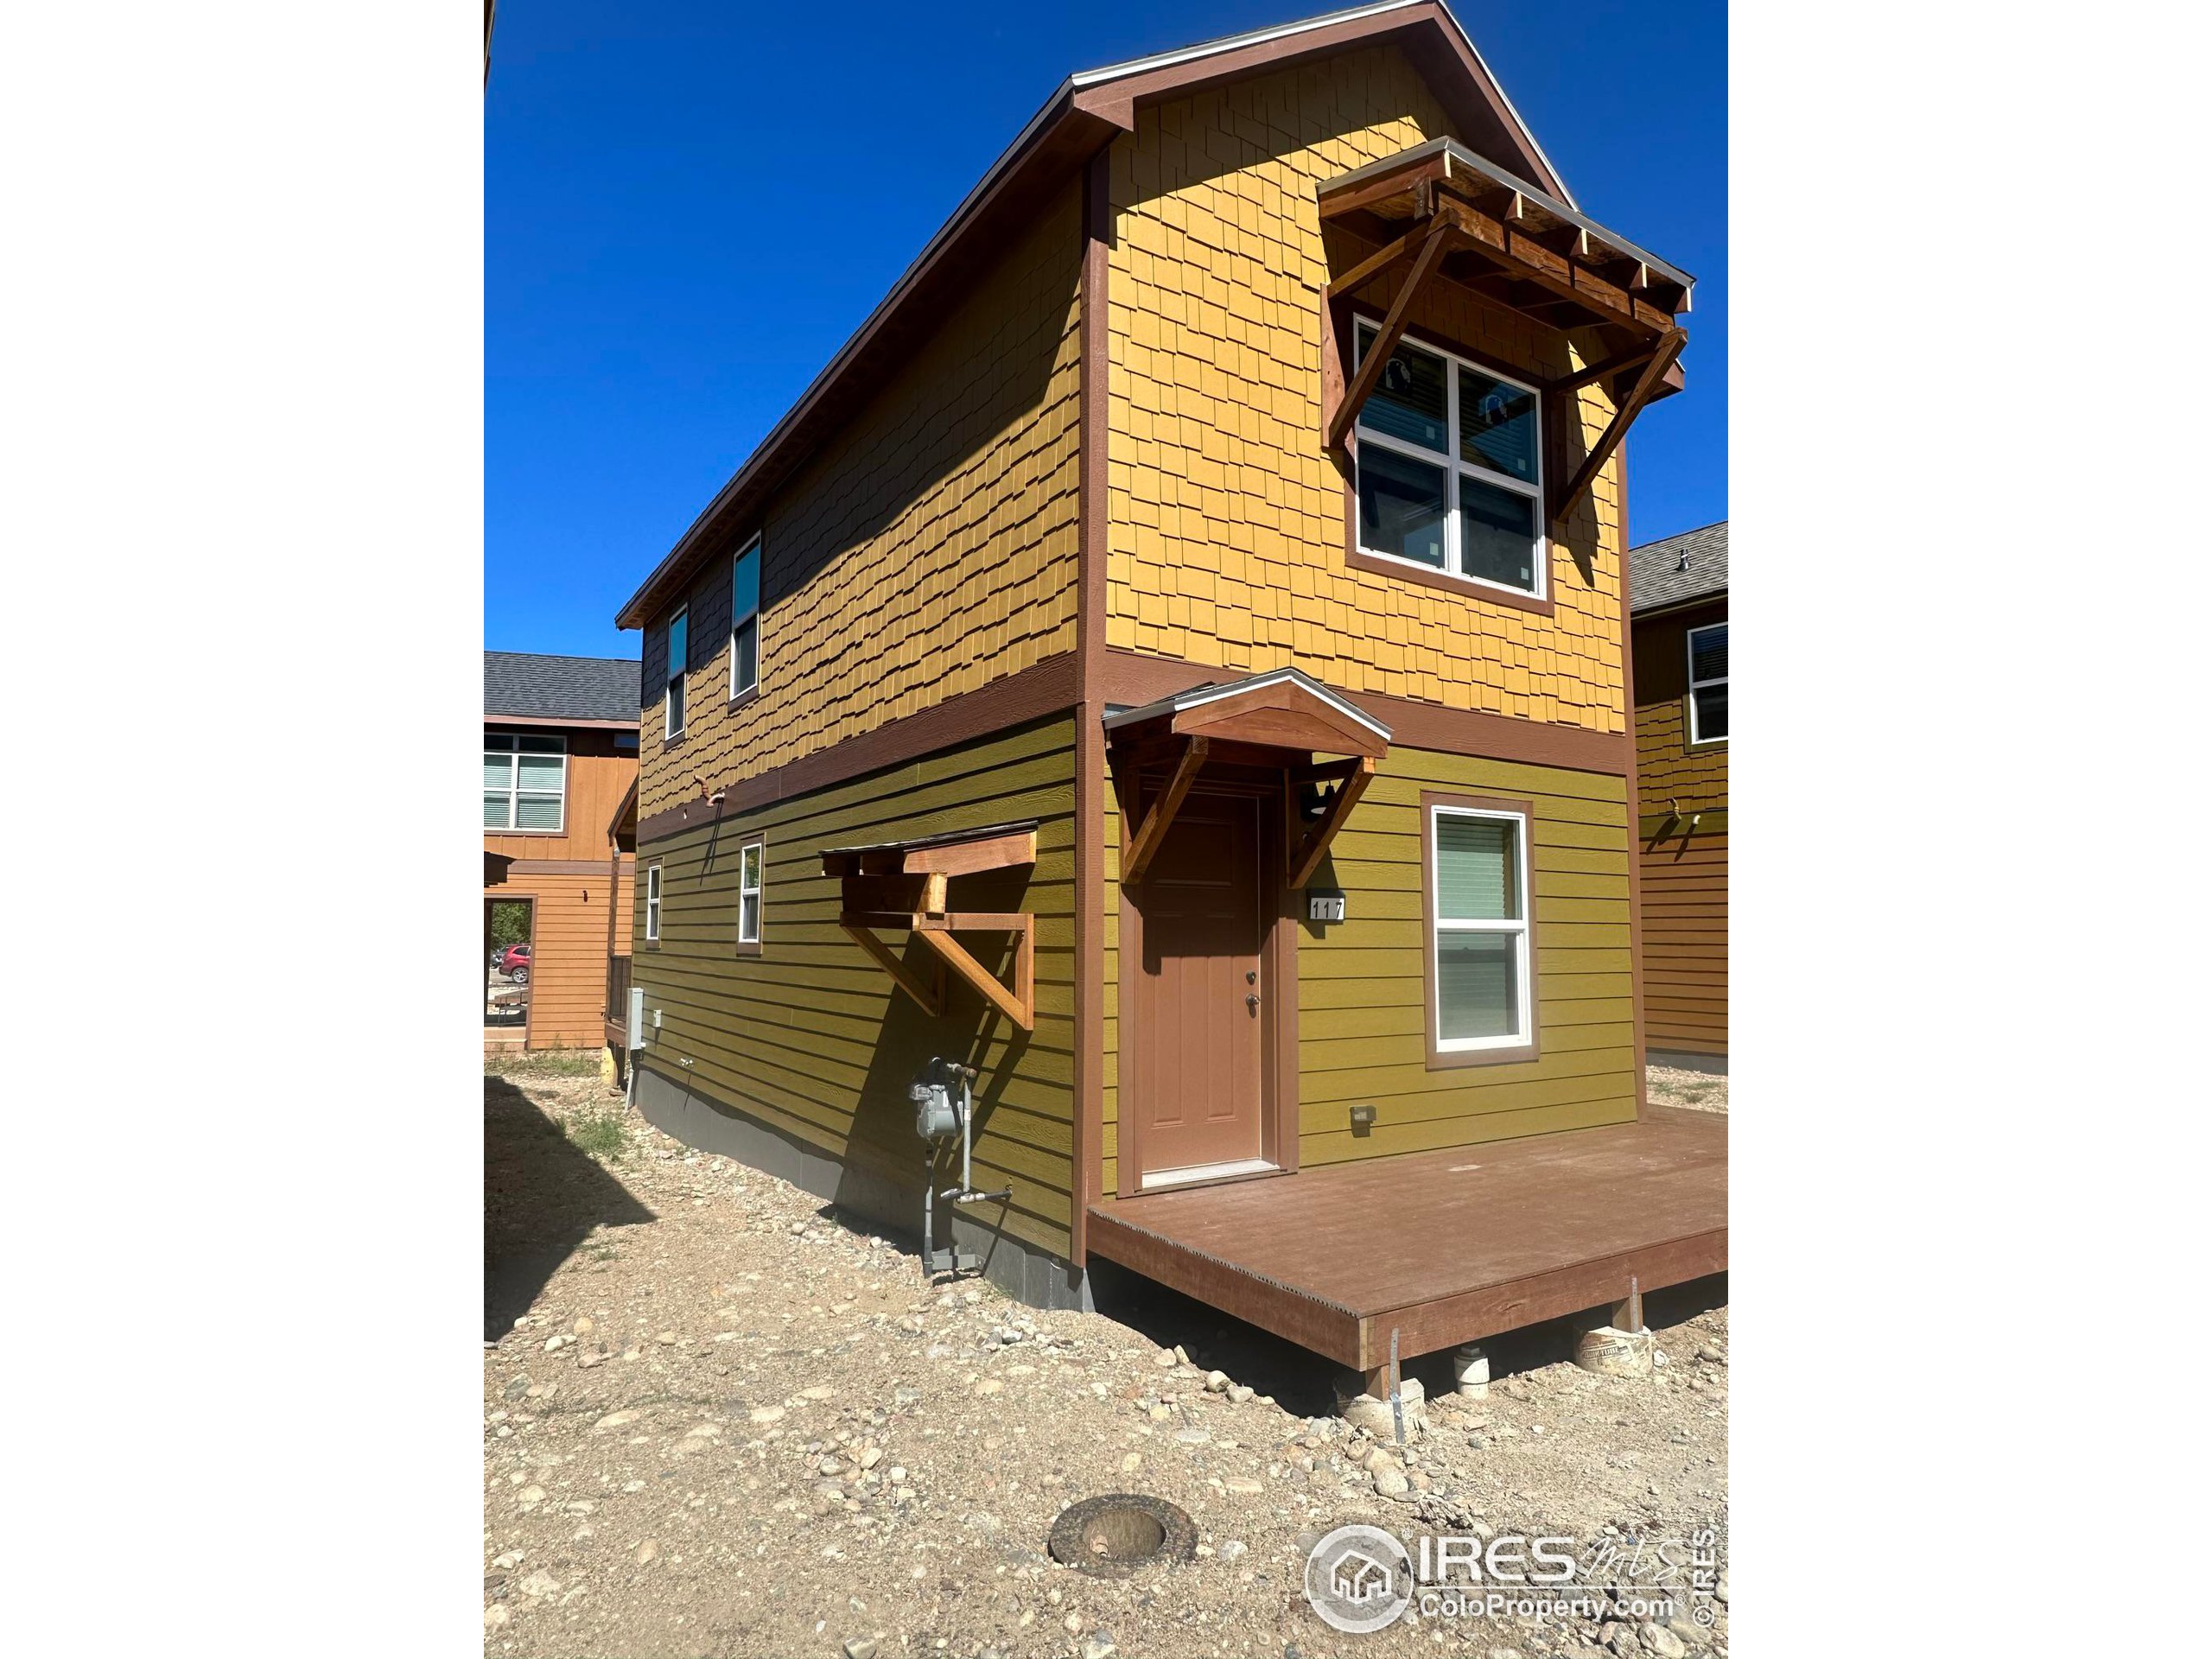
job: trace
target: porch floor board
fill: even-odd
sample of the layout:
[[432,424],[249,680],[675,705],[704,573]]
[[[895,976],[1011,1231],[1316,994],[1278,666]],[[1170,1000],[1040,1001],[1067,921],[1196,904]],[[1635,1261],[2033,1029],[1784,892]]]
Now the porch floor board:
[[1290,1174],[1103,1200],[1089,1207],[1089,1251],[1361,1370],[1387,1363],[1394,1327],[1403,1358],[1625,1299],[1631,1274],[1646,1292],[1726,1268],[1726,1116],[1654,1106],[1637,1122],[1313,1168]]

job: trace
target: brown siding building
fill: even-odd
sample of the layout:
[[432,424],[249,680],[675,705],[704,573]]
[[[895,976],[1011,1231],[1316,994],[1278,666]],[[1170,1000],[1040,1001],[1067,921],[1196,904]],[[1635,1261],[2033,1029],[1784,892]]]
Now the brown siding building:
[[1630,550],[1642,925],[1641,950],[1647,1039],[1653,1062],[1725,1072],[1727,1050],[1727,526],[1725,521]]
[[[1395,1329],[1414,1353],[1717,1268],[1726,1259],[1719,1129],[1645,1121],[1620,441],[1641,410],[1678,390],[1692,278],[1583,213],[1447,10],[1403,0],[1071,76],[620,612],[643,635],[636,972],[646,1012],[635,1097],[670,1132],[785,1173],[882,1226],[923,1226],[1020,1295],[1083,1299],[1102,1263],[1171,1283],[1368,1371]],[[1343,1281],[1387,1188],[1389,1206],[1452,1231],[1447,1268]],[[924,1146],[910,1090],[945,1062],[973,1070],[967,1189],[957,1141]]]
[[[626,985],[633,906],[634,799],[638,774],[637,664],[632,661],[486,652],[484,753],[485,929],[487,963],[485,1038],[487,1048],[594,1047],[607,1040],[611,986]],[[528,958],[508,948],[519,938]]]

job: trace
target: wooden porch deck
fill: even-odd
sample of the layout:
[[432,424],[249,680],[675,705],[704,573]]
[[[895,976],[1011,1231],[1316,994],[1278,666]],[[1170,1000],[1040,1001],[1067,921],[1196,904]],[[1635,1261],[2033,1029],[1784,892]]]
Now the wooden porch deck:
[[1726,1268],[1726,1116],[1654,1107],[1639,1122],[1316,1168],[1243,1182],[1107,1199],[1089,1207],[1089,1251],[1363,1372],[1387,1364],[1394,1328],[1404,1358],[1626,1299],[1631,1274],[1645,1292]]

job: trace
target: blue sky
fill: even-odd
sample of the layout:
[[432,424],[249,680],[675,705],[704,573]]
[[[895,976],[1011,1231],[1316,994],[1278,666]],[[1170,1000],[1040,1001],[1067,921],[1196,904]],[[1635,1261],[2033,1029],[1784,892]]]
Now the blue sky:
[[[846,3],[799,9],[666,0],[648,9],[587,0],[530,0],[501,8],[486,102],[486,645],[498,649],[635,657],[639,636],[614,629],[613,613],[867,313],[1066,73],[1336,9],[1325,0],[1134,0],[1059,10],[983,0],[932,6]],[[1556,8],[1460,0],[1454,10],[1588,213],[1700,277],[1685,365],[1690,390],[1646,411],[1630,441],[1631,537],[1638,543],[1726,517],[1726,22],[1719,0],[1662,8],[1590,0]]]

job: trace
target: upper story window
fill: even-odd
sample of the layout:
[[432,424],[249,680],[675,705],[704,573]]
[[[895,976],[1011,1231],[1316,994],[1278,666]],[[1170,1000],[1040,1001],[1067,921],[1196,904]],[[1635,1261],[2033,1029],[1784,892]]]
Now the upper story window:
[[730,640],[731,679],[730,696],[734,699],[757,685],[759,665],[759,618],[760,583],[761,543],[757,536],[749,546],[737,555],[733,563],[732,628]]
[[485,738],[484,823],[486,830],[557,832],[563,829],[567,757],[565,740],[559,736],[486,732]]
[[[1547,542],[1541,522],[1541,449],[1538,393],[1447,353],[1403,339],[1358,416],[1356,469],[1361,551],[1541,599],[1547,591]],[[1356,369],[1379,329],[1363,320],[1356,326]]]
[[1727,624],[1724,622],[1687,630],[1689,680],[1689,740],[1692,744],[1725,741],[1728,734],[1727,711]]
[[1527,901],[1527,818],[1519,813],[1437,804],[1428,807],[1430,840],[1434,1048],[1439,1053],[1527,1046],[1531,1040],[1531,973]]
[[670,623],[668,635],[664,736],[672,739],[683,732],[685,721],[685,677],[688,663],[688,608],[679,608]]

